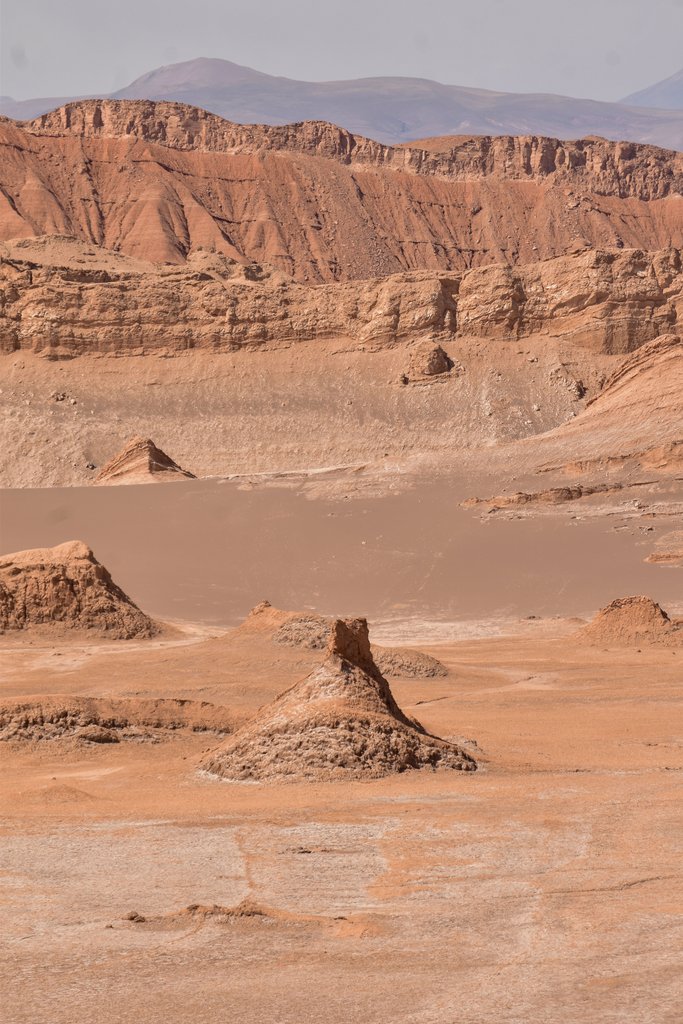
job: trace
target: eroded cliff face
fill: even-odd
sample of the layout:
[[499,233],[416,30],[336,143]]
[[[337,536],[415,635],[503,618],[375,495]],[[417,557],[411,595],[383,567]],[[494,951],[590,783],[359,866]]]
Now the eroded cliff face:
[[472,270],[462,276],[457,302],[458,332],[463,335],[508,339],[541,333],[607,354],[624,354],[671,330],[683,314],[683,268],[680,251],[673,249],[655,253],[636,251],[591,251],[519,267],[495,266]]
[[363,346],[378,347],[427,339],[437,342],[470,337],[507,341],[542,333],[603,354],[623,354],[672,329],[683,312],[683,275],[681,255],[676,249],[650,254],[639,251],[589,251],[514,268],[497,265],[448,276],[422,271],[377,280],[305,287],[268,268],[242,265],[210,253],[195,253],[183,267],[154,266],[125,259],[70,240],[56,239],[0,247],[0,351],[26,349],[55,359],[93,353],[140,354],[200,349],[219,352],[337,338]]
[[406,147],[388,147],[319,121],[281,127],[239,126],[183,104],[128,101],[86,101],[60,109],[22,126],[5,120],[0,123],[0,241],[54,233],[68,235],[141,259],[181,264],[200,247],[245,263],[268,263],[302,284],[366,279],[415,270],[448,273],[496,263],[515,264],[553,257],[585,247],[657,249],[683,246],[683,155],[654,148],[593,139],[567,143],[541,138],[446,138]]

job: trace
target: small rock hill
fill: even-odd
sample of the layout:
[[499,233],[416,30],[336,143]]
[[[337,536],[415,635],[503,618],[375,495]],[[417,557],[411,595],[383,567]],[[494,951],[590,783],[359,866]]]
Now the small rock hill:
[[445,665],[436,658],[417,649],[397,647],[382,647],[373,645],[372,650],[374,660],[382,675],[398,679],[419,679],[442,678],[448,675],[448,670]]
[[577,634],[578,638],[591,643],[609,646],[629,646],[664,643],[683,643],[683,623],[669,618],[666,612],[652,599],[642,596],[635,596],[615,600],[599,611],[593,620]]
[[90,548],[80,541],[71,541],[52,548],[28,550],[0,557],[0,631],[22,630],[34,627],[64,628],[90,631],[114,639],[150,638],[160,630],[157,624],[141,611],[115,583],[106,568],[98,562]]
[[201,768],[224,779],[239,781],[323,781],[376,778],[413,769],[442,768],[470,771],[476,769],[476,763],[463,749],[427,734],[421,726],[401,711],[372,657],[366,620],[334,620],[325,660],[311,674],[258,712],[254,719],[201,761]]
[[409,380],[419,380],[442,375],[450,372],[453,367],[454,363],[440,345],[436,345],[425,339],[413,346],[409,355],[408,373],[404,376]]
[[121,451],[102,467],[95,480],[95,484],[131,484],[175,481],[185,478],[195,479],[194,475],[179,466],[150,440],[142,437],[133,437]]

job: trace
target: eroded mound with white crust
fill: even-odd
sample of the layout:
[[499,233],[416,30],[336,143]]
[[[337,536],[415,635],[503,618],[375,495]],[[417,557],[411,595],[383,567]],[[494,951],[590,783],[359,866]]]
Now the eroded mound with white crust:
[[[309,650],[324,650],[328,645],[332,636],[335,623],[335,619],[312,612],[289,612],[272,607],[268,601],[263,601],[253,609],[240,628],[241,632],[255,630],[270,637],[275,644]],[[438,659],[415,648],[381,646],[373,644],[371,648],[372,659],[382,675],[397,678],[434,678],[448,675],[448,669]]]

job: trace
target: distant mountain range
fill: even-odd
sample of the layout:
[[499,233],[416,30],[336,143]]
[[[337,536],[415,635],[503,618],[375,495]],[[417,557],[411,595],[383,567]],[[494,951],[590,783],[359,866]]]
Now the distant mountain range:
[[[326,120],[382,142],[395,143],[442,135],[541,135],[567,139],[598,135],[608,139],[650,143],[683,151],[683,71],[616,104],[547,94],[515,94],[445,85],[430,80],[399,77],[370,78],[333,82],[307,82],[272,76],[224,60],[201,58],[155,69],[114,94],[110,98],[178,101],[197,106],[239,123],[283,124],[305,120]],[[20,120],[32,118],[80,97],[56,97],[17,101],[5,96],[0,97],[0,114]]]

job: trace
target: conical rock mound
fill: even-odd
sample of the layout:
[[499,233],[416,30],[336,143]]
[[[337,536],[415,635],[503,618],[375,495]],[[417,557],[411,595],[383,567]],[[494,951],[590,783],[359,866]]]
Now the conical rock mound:
[[599,611],[592,621],[578,632],[578,637],[588,642],[618,646],[629,646],[652,643],[683,643],[683,628],[680,622],[672,621],[664,610],[650,598],[642,596],[635,596],[615,600]]
[[325,661],[303,680],[262,709],[255,718],[204,759],[201,768],[225,779],[244,781],[310,780],[317,781],[380,777],[413,769],[442,767],[463,770],[476,770],[476,762],[462,749],[430,735],[400,710],[388,685],[372,659],[366,620],[334,620]]
[[145,638],[158,632],[158,626],[137,607],[114,582],[106,568],[99,563],[88,546],[80,541],[71,541],[52,548],[28,550],[0,557],[0,631],[22,630],[33,627],[64,627],[94,631],[115,639]]
[[103,466],[95,479],[95,484],[118,484],[173,481],[185,478],[195,479],[194,475],[178,466],[173,460],[154,444],[152,440],[137,436],[129,441],[122,450]]

